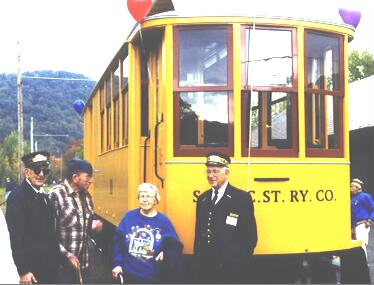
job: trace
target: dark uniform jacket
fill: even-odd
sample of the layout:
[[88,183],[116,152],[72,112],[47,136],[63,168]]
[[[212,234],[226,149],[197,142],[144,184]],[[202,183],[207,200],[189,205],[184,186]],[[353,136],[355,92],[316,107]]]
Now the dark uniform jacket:
[[34,274],[39,283],[57,283],[58,257],[59,251],[55,228],[55,221],[52,208],[50,206],[48,198],[45,194],[37,194],[34,189],[24,180],[22,184],[15,190],[11,193],[7,201],[6,218],[9,231],[13,258],[20,276],[30,272]]
[[212,189],[208,190],[198,197],[196,209],[196,219],[194,249],[194,253],[196,260],[198,283],[245,283],[249,282],[250,274],[250,263],[252,254],[257,242],[257,230],[252,199],[249,193],[238,189],[228,184],[222,197],[216,205],[212,206],[211,200],[212,194]]

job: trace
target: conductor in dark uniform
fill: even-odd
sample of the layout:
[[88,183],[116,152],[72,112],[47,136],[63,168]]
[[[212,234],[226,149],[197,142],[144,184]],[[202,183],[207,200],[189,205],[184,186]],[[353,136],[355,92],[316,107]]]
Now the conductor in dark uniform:
[[197,201],[196,212],[195,238],[194,243],[194,255],[196,259],[197,273],[197,283],[247,283],[251,281],[251,262],[253,251],[257,242],[257,230],[252,199],[249,193],[234,187],[228,182],[230,158],[224,154],[218,153],[212,153],[208,155],[206,163],[206,172],[208,181],[212,188],[200,195]]
[[7,201],[6,218],[9,231],[13,258],[19,275],[21,284],[44,283],[57,283],[58,257],[58,246],[53,211],[50,206],[48,198],[43,190],[43,186],[47,179],[50,171],[49,164],[49,153],[44,151],[37,151],[21,157],[25,167],[24,172],[25,178],[21,185],[14,190],[9,196]]

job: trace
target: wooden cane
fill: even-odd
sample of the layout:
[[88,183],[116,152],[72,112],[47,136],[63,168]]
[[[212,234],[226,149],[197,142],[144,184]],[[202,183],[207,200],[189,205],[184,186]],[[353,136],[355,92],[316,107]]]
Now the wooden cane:
[[76,267],[75,268],[77,272],[77,274],[80,284],[83,284],[83,280],[81,270],[80,263],[77,259]]

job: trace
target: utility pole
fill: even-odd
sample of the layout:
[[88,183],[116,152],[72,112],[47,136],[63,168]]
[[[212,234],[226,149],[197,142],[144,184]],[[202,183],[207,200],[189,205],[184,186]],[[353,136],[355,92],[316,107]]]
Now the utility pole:
[[19,51],[18,56],[18,69],[17,82],[18,104],[18,160],[19,164],[18,171],[18,180],[20,184],[21,182],[23,177],[22,172],[22,166],[21,159],[23,155],[23,109],[22,82],[21,65],[20,44],[18,41],[17,43]]
[[30,124],[30,146],[31,152],[34,152],[34,143],[33,128],[33,117],[31,117]]
[[60,151],[60,182],[62,182],[62,174],[63,160],[63,156],[61,148]]

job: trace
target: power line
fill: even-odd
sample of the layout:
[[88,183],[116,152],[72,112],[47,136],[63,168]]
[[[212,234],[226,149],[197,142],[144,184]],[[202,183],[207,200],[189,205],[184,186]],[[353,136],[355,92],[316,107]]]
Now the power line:
[[35,137],[67,137],[70,135],[58,135],[46,134],[42,134],[40,135],[32,135]]
[[60,78],[46,77],[42,77],[26,76],[22,75],[22,78],[38,79],[47,80],[55,80],[72,81],[89,81],[96,82],[98,81],[90,79],[76,78]]

